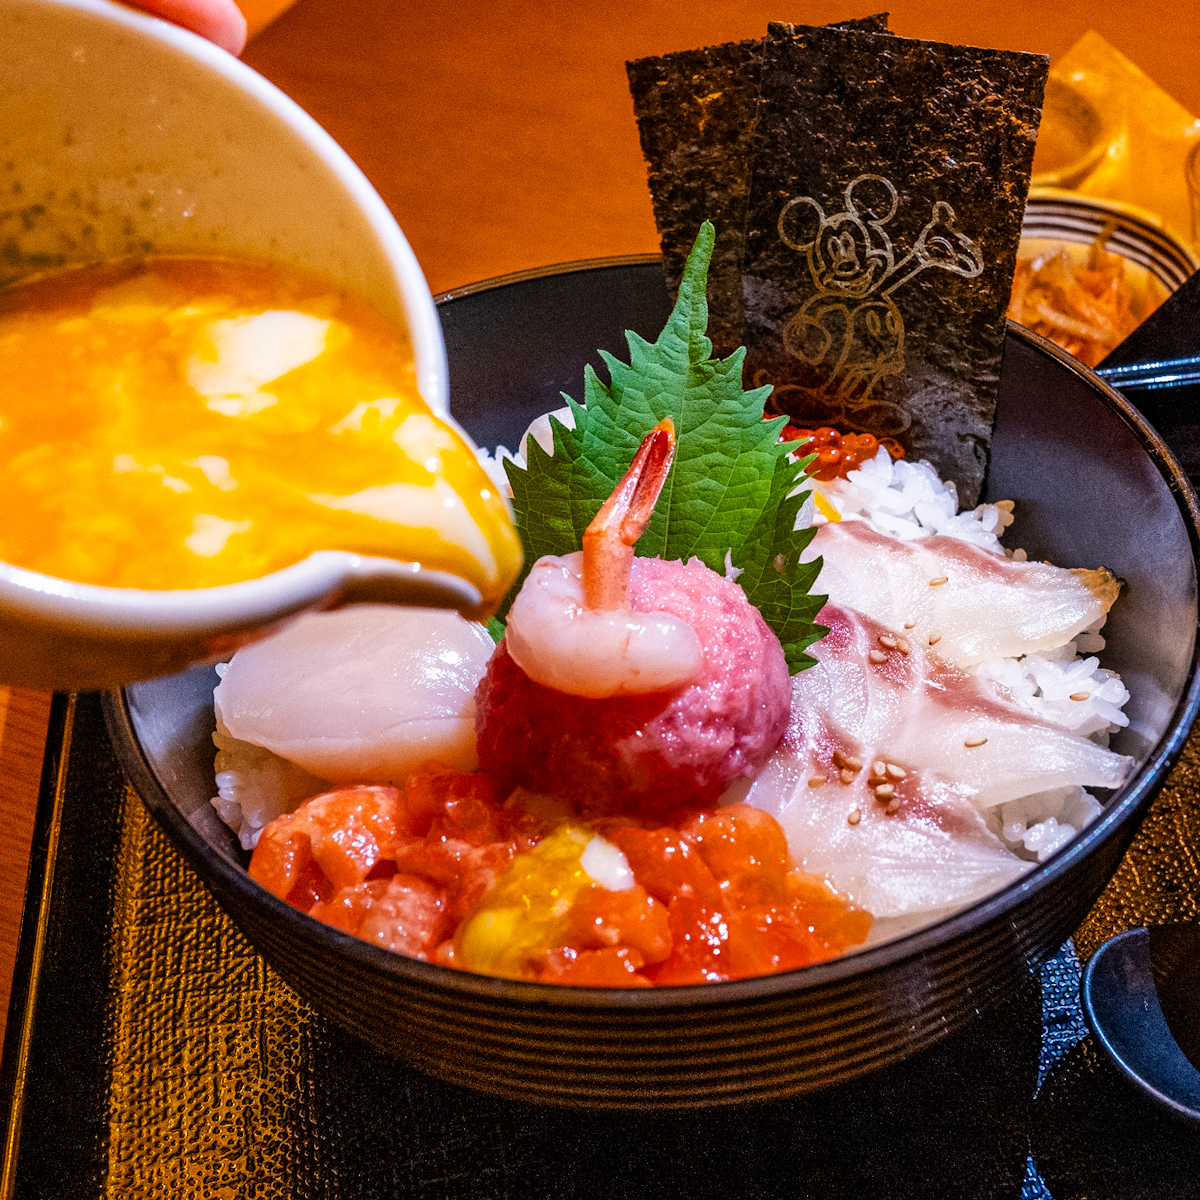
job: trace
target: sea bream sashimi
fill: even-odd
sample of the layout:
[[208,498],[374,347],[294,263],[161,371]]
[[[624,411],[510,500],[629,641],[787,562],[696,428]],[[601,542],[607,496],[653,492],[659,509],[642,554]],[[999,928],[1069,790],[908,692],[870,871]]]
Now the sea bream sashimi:
[[987,827],[985,810],[1009,801],[1069,785],[1115,788],[1125,780],[1133,762],[998,697],[989,685],[870,618],[829,603],[818,618],[831,632],[812,649],[818,664],[794,678],[790,724],[770,763],[750,788],[746,800],[778,817],[794,854],[805,863],[819,863],[834,884],[882,918],[961,905],[1018,876],[1026,867]]
[[1057,649],[1100,622],[1116,599],[1121,584],[1106,570],[1068,570],[1043,563],[1018,561],[953,537],[938,535],[909,540],[886,536],[861,520],[845,520],[820,526],[804,557],[824,559],[819,584],[832,603],[856,609],[890,628],[903,631],[913,644],[935,645],[940,657],[961,668],[992,660]]
[[[750,788],[747,801],[777,817],[792,853],[804,870],[823,874],[882,922],[905,917],[934,915],[966,904],[1011,883],[1033,865],[1014,854],[989,827],[968,788],[890,759],[872,759],[870,751],[833,730],[818,713],[800,709],[771,762]],[[878,933],[898,932],[880,923]]]
[[1126,779],[1132,761],[1001,698],[990,685],[869,617],[828,603],[819,616],[830,632],[812,651],[819,664],[793,678],[792,720],[805,711],[822,714],[834,731],[867,749],[870,754],[938,772],[941,777],[971,787],[976,804],[988,807],[1052,788],[1074,784],[1089,787],[1116,788]]

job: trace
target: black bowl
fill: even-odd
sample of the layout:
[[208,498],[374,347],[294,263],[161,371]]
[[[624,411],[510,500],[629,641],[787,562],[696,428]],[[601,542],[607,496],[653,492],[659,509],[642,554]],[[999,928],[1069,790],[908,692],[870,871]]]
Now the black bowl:
[[[212,810],[212,669],[134,685],[107,698],[107,714],[117,753],[145,803],[247,937],[294,990],[347,1029],[448,1081],[509,1096],[565,1106],[614,1108],[708,1106],[783,1096],[844,1080],[915,1053],[1011,992],[1070,936],[1109,879],[1185,738],[1200,703],[1196,672],[1198,509],[1189,484],[1160,438],[1129,403],[1054,345],[1009,325],[987,494],[1016,500],[1021,544],[1036,558],[1112,569],[1128,583],[1109,621],[1106,665],[1120,671],[1131,691],[1130,724],[1114,744],[1140,762],[1136,776],[1109,800],[1103,817],[1048,861],[1005,890],[928,929],[830,962],[775,976],[713,985],[654,990],[574,989],[473,976],[394,955],[308,918],[250,882],[245,856]],[[456,415],[481,443],[513,445],[530,420],[581,389],[582,369],[597,347],[623,353],[626,327],[654,338],[668,314],[669,301],[656,259],[570,265],[477,285],[441,298]]]

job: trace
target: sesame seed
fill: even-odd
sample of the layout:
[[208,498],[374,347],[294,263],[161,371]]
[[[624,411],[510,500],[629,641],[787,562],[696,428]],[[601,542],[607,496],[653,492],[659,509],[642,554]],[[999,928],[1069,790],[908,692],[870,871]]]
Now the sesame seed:
[[828,780],[827,776],[821,775],[814,775],[807,780],[809,788],[818,788],[824,785]]
[[881,801],[891,799],[895,793],[894,785],[887,783],[879,784],[875,789],[875,794],[877,799]]
[[896,648],[902,656],[908,656],[910,652],[911,648],[910,644],[907,639],[902,637],[897,640]]
[[1070,699],[1073,701],[1085,701],[1090,699],[1090,692],[1078,692],[1070,695]]
[[948,582],[948,576],[938,576],[940,577],[933,578],[929,580],[929,586],[934,587],[940,586]]
[[878,636],[878,643],[882,646],[888,649],[897,649],[897,641],[894,637],[884,634]]
[[989,740],[985,737],[980,737],[978,738],[972,738],[964,740],[964,746],[967,748],[976,748],[985,744]]
[[936,645],[941,639],[941,635],[938,633],[932,633],[928,639],[928,644],[932,646]]
[[860,808],[854,808],[849,814],[847,818],[848,824],[851,826],[855,826],[860,823],[862,814]]
[[849,756],[843,756],[842,765],[854,772],[862,771],[863,763],[857,757]]
[[882,779],[886,776],[887,768],[887,764],[882,760],[876,760],[872,765],[872,776]]
[[904,627],[906,630],[910,630],[914,628],[916,624],[916,621],[904,622]]
[[868,657],[872,663],[881,664],[887,661],[887,657],[886,653],[880,650],[873,650],[869,652]]
[[890,763],[886,767],[887,774],[894,779],[901,780],[907,777],[907,771],[899,765]]
[[900,806],[900,800],[898,797],[890,800],[885,810],[889,814],[893,814],[899,810]]
[[852,783],[855,777],[855,772],[847,768],[843,768],[840,772],[840,779],[843,784],[848,784]]

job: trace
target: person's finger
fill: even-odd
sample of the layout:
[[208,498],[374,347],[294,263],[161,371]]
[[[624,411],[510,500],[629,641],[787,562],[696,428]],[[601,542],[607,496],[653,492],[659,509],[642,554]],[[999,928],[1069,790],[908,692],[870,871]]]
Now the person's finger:
[[240,54],[245,45],[247,30],[246,20],[233,0],[130,0],[133,6],[182,26],[208,39],[233,54]]

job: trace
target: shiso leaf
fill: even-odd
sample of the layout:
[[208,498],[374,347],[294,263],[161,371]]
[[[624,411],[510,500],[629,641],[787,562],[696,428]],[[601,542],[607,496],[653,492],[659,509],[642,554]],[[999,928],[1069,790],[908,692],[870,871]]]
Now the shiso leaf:
[[636,554],[681,561],[696,557],[718,573],[725,574],[726,556],[742,572],[737,580],[780,640],[792,674],[814,662],[804,649],[826,631],[812,621],[825,599],[808,594],[820,570],[820,560],[800,565],[798,556],[814,535],[814,529],[794,530],[796,516],[808,492],[802,489],[804,466],[787,457],[792,446],[777,440],[786,418],[762,419],[770,387],[742,390],[743,348],[723,360],[713,359],[708,336],[707,272],[714,245],[714,226],[703,223],[685,266],[674,311],[654,344],[627,330],[630,363],[601,352],[611,380],[606,386],[590,366],[585,369],[583,406],[565,396],[576,422],[572,431],[551,416],[553,456],[529,437],[526,469],[504,462],[512,488],[515,523],[524,545],[526,566],[503,607],[505,613],[534,561],[545,554],[564,555],[581,549],[583,532],[627,469],[644,435],[666,416],[674,419],[677,439],[674,463],[648,528],[636,545]]

